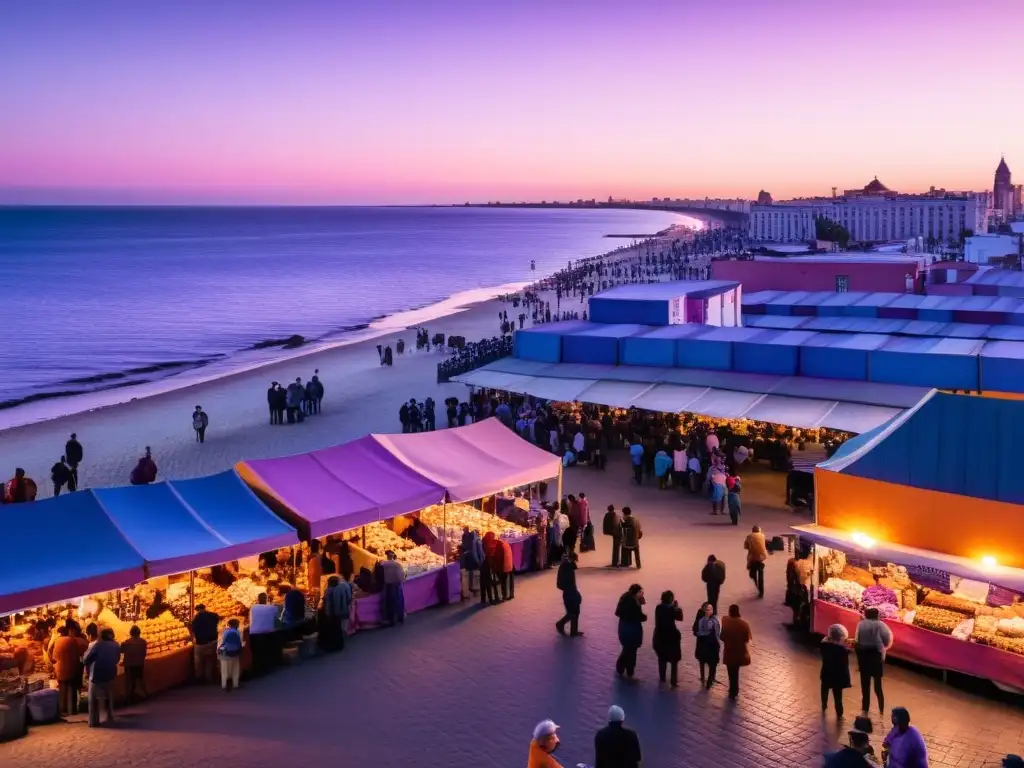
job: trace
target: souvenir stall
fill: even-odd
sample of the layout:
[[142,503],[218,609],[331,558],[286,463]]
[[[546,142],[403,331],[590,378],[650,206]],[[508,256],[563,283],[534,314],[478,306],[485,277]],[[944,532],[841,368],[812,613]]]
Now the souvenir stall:
[[[43,515],[54,528],[48,543],[69,554],[64,562],[45,557],[29,565],[18,561],[31,551],[31,543],[19,548],[0,567],[0,581],[6,593],[0,596],[0,613],[7,613],[0,636],[0,667],[5,656],[18,659],[17,648],[27,648],[32,662],[18,665],[23,674],[42,674],[43,687],[52,687],[48,646],[64,619],[75,619],[83,628],[90,623],[113,630],[117,642],[127,640],[131,626],[138,626],[147,644],[145,683],[150,694],[184,682],[190,676],[192,643],[187,626],[198,602],[220,615],[224,623],[233,616],[245,621],[249,607],[236,597],[240,592],[232,575],[233,591],[208,579],[210,567],[232,562],[231,571],[238,573],[236,561],[263,551],[297,543],[297,533],[263,505],[232,470],[217,475],[190,480],[82,491],[32,504],[33,515]],[[123,697],[123,678],[119,678],[114,696]],[[20,525],[7,531],[28,531]],[[30,586],[25,580],[30,577],[37,583]],[[62,562],[64,572],[53,563]],[[130,567],[112,569],[111,564]]]
[[383,613],[381,594],[374,590],[373,578],[358,579],[363,568],[371,578],[375,565],[391,549],[407,574],[404,588],[407,613],[458,599],[461,592],[457,547],[464,525],[483,534],[491,529],[509,540],[518,564],[531,562],[536,533],[465,504],[499,492],[560,475],[558,458],[527,443],[494,419],[455,429],[403,435],[373,435],[329,449],[289,457],[241,462],[236,469],[270,508],[297,527],[304,541],[318,540],[322,549],[343,542],[348,566],[357,577],[352,622],[353,629],[379,624]]
[[895,635],[889,656],[928,666],[988,679],[1002,687],[1024,692],[1024,550],[1017,545],[1024,533],[1024,476],[1016,465],[1014,442],[1024,424],[1024,402],[934,393],[904,415],[848,442],[828,461],[815,468],[818,501],[815,524],[794,527],[800,538],[816,545],[811,619],[814,631],[824,633],[830,624],[841,623],[853,632],[865,608],[876,607]]

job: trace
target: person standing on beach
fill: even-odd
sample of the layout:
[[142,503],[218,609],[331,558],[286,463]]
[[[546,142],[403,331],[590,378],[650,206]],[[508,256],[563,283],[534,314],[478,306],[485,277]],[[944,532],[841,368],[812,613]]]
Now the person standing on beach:
[[130,475],[130,483],[133,485],[142,485],[151,483],[156,480],[158,469],[151,455],[151,449],[148,445],[145,450],[145,455],[140,459]]
[[59,496],[63,487],[67,484],[69,492],[74,492],[76,489],[74,478],[70,468],[66,463],[66,457],[62,455],[60,461],[53,465],[51,469],[51,479],[53,483],[53,497]]
[[75,488],[71,488],[69,483],[69,490],[73,490],[77,488],[79,480],[78,475],[78,466],[84,458],[84,451],[82,445],[77,439],[76,433],[72,433],[66,444],[64,454],[73,477]]
[[278,382],[274,381],[271,385],[267,392],[267,400],[270,416],[270,424],[273,425],[279,423],[276,404],[276,395],[278,387]]
[[196,441],[202,444],[205,442],[205,432],[208,425],[208,415],[202,410],[201,406],[197,405],[192,417],[192,426],[196,433]]
[[324,388],[319,376],[319,370],[315,369],[312,379],[313,391],[313,403],[314,413],[319,414],[321,410],[322,401],[324,396]]

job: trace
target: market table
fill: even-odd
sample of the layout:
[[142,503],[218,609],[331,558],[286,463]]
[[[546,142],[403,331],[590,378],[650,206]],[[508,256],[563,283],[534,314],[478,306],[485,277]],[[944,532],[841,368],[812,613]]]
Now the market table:
[[[887,655],[925,666],[964,673],[1024,691],[1024,657],[992,647],[961,640],[917,626],[890,620],[884,621],[893,633],[894,642]],[[812,627],[814,632],[825,635],[832,624],[841,624],[849,631],[851,638],[855,636],[857,623],[863,618],[859,612],[817,599],[812,602]]]
[[[408,579],[404,583],[405,606],[406,614],[410,614],[438,604],[447,603],[460,599],[461,593],[460,568],[458,563],[451,564]],[[354,599],[354,618],[351,628],[356,630],[385,625],[384,595],[382,591],[374,594]]]

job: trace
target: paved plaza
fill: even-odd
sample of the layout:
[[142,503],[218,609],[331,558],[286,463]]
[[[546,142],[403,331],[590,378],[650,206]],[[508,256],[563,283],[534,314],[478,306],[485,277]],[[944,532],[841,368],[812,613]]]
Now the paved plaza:
[[[232,695],[215,689],[183,688],[124,712],[115,728],[90,730],[81,722],[34,728],[25,739],[0,746],[0,765],[18,767],[179,768],[190,765],[265,768],[316,764],[342,768],[517,768],[525,765],[529,735],[536,722],[549,716],[562,726],[559,759],[567,766],[593,761],[592,738],[612,702],[621,705],[642,740],[646,767],[814,766],[845,732],[857,707],[860,691],[846,691],[847,719],[842,726],[819,709],[817,649],[783,627],[790,614],[782,604],[786,555],[774,554],[767,565],[765,600],[759,600],[745,572],[742,539],[754,523],[773,535],[803,517],[751,503],[781,497],[781,476],[752,482],[739,529],[707,515],[708,507],[681,492],[632,487],[621,459],[604,472],[579,467],[566,472],[565,493],[587,492],[598,529],[598,551],[582,556],[578,580],[584,599],[581,623],[585,638],[563,639],[553,629],[562,607],[552,571],[520,577],[514,602],[481,610],[473,602],[412,615],[404,627],[358,634],[341,654],[315,660],[248,684]],[[970,768],[996,764],[1008,752],[1024,753],[1024,708],[959,690],[921,672],[890,665],[885,678],[887,706],[906,705],[928,741],[932,766]],[[689,624],[704,595],[699,572],[709,552],[724,560],[728,570],[721,603],[738,603],[754,630],[753,665],[743,672],[739,701],[730,704],[723,685],[707,693],[700,689]],[[673,589],[684,611],[684,657],[678,691],[658,685],[655,658],[650,648],[654,606],[662,589]],[[649,617],[635,683],[619,681],[613,670],[618,649],[614,608],[619,595],[634,581],[646,587]],[[600,517],[608,503],[631,505],[643,525],[643,571],[608,570],[608,544],[600,534]],[[884,732],[876,714],[876,749]]]

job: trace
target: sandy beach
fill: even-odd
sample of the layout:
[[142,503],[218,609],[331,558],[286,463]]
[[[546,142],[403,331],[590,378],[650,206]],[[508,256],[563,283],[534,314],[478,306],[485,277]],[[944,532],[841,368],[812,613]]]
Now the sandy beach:
[[[436,383],[436,365],[447,356],[440,351],[415,351],[415,332],[409,327],[422,324],[432,334],[462,335],[470,342],[500,334],[498,314],[504,308],[512,318],[519,311],[496,299],[474,301],[472,291],[424,310],[399,313],[375,328],[382,335],[338,347],[294,351],[294,356],[252,369],[165,391],[173,380],[93,394],[87,411],[49,419],[53,407],[82,408],[76,401],[29,404],[4,414],[11,427],[0,432],[0,471],[6,481],[21,466],[39,485],[39,498],[51,497],[50,467],[58,460],[71,433],[76,433],[86,452],[79,470],[80,487],[123,485],[148,445],[159,468],[159,479],[189,478],[221,471],[244,459],[287,455],[328,447],[374,432],[399,431],[398,409],[411,396],[421,401],[430,396],[438,403],[438,428],[444,428],[443,400],[450,396],[466,397],[466,385]],[[265,393],[273,380],[285,385],[299,376],[306,382],[317,368],[325,389],[322,413],[300,424],[271,426]],[[196,443],[190,417],[195,406],[200,404],[211,419],[204,444]],[[405,355],[395,355],[393,367],[380,367],[376,344],[393,345],[400,337],[406,341]],[[637,247],[612,250],[601,258],[615,262],[636,257]],[[585,304],[577,296],[561,303],[562,310],[585,309]],[[504,286],[490,296],[513,291],[519,286]],[[547,298],[555,305],[554,292]]]

